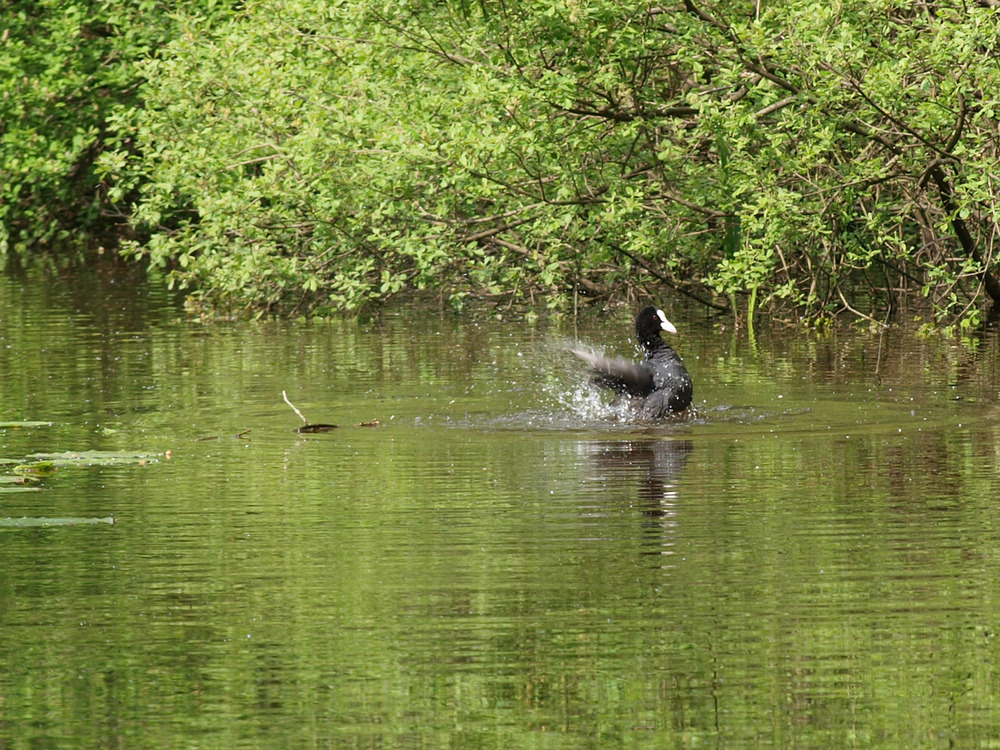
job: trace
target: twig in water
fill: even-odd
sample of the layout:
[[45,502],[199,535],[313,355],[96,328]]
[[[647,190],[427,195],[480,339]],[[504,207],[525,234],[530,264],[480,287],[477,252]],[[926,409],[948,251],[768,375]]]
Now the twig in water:
[[297,428],[297,432],[302,433],[317,433],[326,432],[337,428],[337,425],[331,424],[310,424],[298,408],[289,400],[285,391],[283,389],[282,394],[284,400],[303,421],[303,426]]
[[309,424],[307,420],[297,407],[288,399],[285,389],[282,392],[283,399],[302,420],[305,426]]

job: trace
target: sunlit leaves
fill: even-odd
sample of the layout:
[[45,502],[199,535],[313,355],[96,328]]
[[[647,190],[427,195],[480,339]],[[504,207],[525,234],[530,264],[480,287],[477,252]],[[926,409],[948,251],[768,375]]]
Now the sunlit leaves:
[[[319,5],[309,0],[253,0],[231,15],[209,19],[181,10],[181,35],[143,65],[145,105],[135,119],[137,150],[106,157],[101,175],[119,201],[138,191],[133,222],[152,239],[131,249],[173,270],[175,282],[198,287],[216,306],[239,311],[352,308],[401,292],[434,288],[459,298],[468,293],[542,295],[558,306],[582,285],[595,291],[705,284],[726,301],[750,294],[818,316],[839,308],[853,289],[870,298],[866,309],[924,288],[943,313],[972,309],[985,265],[958,235],[958,221],[984,246],[996,228],[997,105],[1000,77],[993,53],[1000,45],[995,11],[987,7],[929,9],[901,2],[791,0],[750,6],[721,0],[642,7],[611,0],[527,0],[517,3],[348,2]],[[941,198],[933,166],[948,184],[954,211]]]
[[[169,7],[155,0],[86,2],[82,0],[22,2],[6,2],[0,18],[0,253],[14,253],[24,258],[41,248],[72,250],[86,246],[91,232],[106,231],[108,224],[120,223],[120,217],[111,218],[106,208],[109,195],[92,167],[97,155],[131,137],[119,127],[130,120],[128,108],[135,105],[139,79],[134,61],[158,49],[173,31]],[[132,186],[125,178],[112,188],[111,201],[123,202]],[[220,9],[223,3],[201,0],[188,6],[193,10]]]

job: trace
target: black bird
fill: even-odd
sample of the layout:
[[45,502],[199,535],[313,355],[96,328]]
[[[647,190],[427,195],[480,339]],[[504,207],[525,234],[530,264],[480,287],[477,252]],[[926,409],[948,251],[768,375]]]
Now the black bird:
[[631,402],[641,419],[659,419],[684,410],[691,404],[693,393],[692,381],[680,357],[673,348],[660,338],[661,330],[676,334],[676,329],[667,319],[662,310],[648,305],[640,311],[636,319],[636,337],[646,356],[644,361],[637,363],[619,358],[610,358],[577,349],[570,350],[590,365],[594,374],[592,382],[596,385],[615,391],[620,397]]

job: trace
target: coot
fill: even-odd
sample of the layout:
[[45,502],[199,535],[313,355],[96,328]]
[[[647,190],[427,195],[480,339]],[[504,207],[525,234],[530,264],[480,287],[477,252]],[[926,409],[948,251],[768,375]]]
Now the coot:
[[663,311],[648,305],[638,313],[635,326],[637,339],[647,358],[638,363],[619,358],[610,358],[577,349],[570,350],[593,368],[593,384],[615,391],[623,399],[627,399],[634,408],[641,419],[659,419],[684,410],[691,404],[693,393],[692,381],[680,357],[673,348],[660,338],[661,330],[676,334],[676,329],[667,319]]

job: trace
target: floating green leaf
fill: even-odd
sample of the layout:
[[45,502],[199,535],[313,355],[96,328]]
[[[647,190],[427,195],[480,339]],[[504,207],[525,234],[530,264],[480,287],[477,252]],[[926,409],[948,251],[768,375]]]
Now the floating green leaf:
[[0,475],[0,493],[30,492],[39,491],[41,488],[32,485],[38,481],[36,476]]
[[112,525],[116,522],[113,516],[106,517],[58,517],[52,518],[44,517],[0,518],[0,528],[18,528],[64,526],[89,525],[108,524]]
[[139,452],[90,451],[68,451],[57,453],[36,453],[25,456],[28,461],[50,462],[54,467],[73,466],[111,466],[136,464],[143,465],[160,460],[162,454]]
[[34,477],[26,476],[0,475],[0,485],[9,484],[25,484],[32,481],[35,481]]

